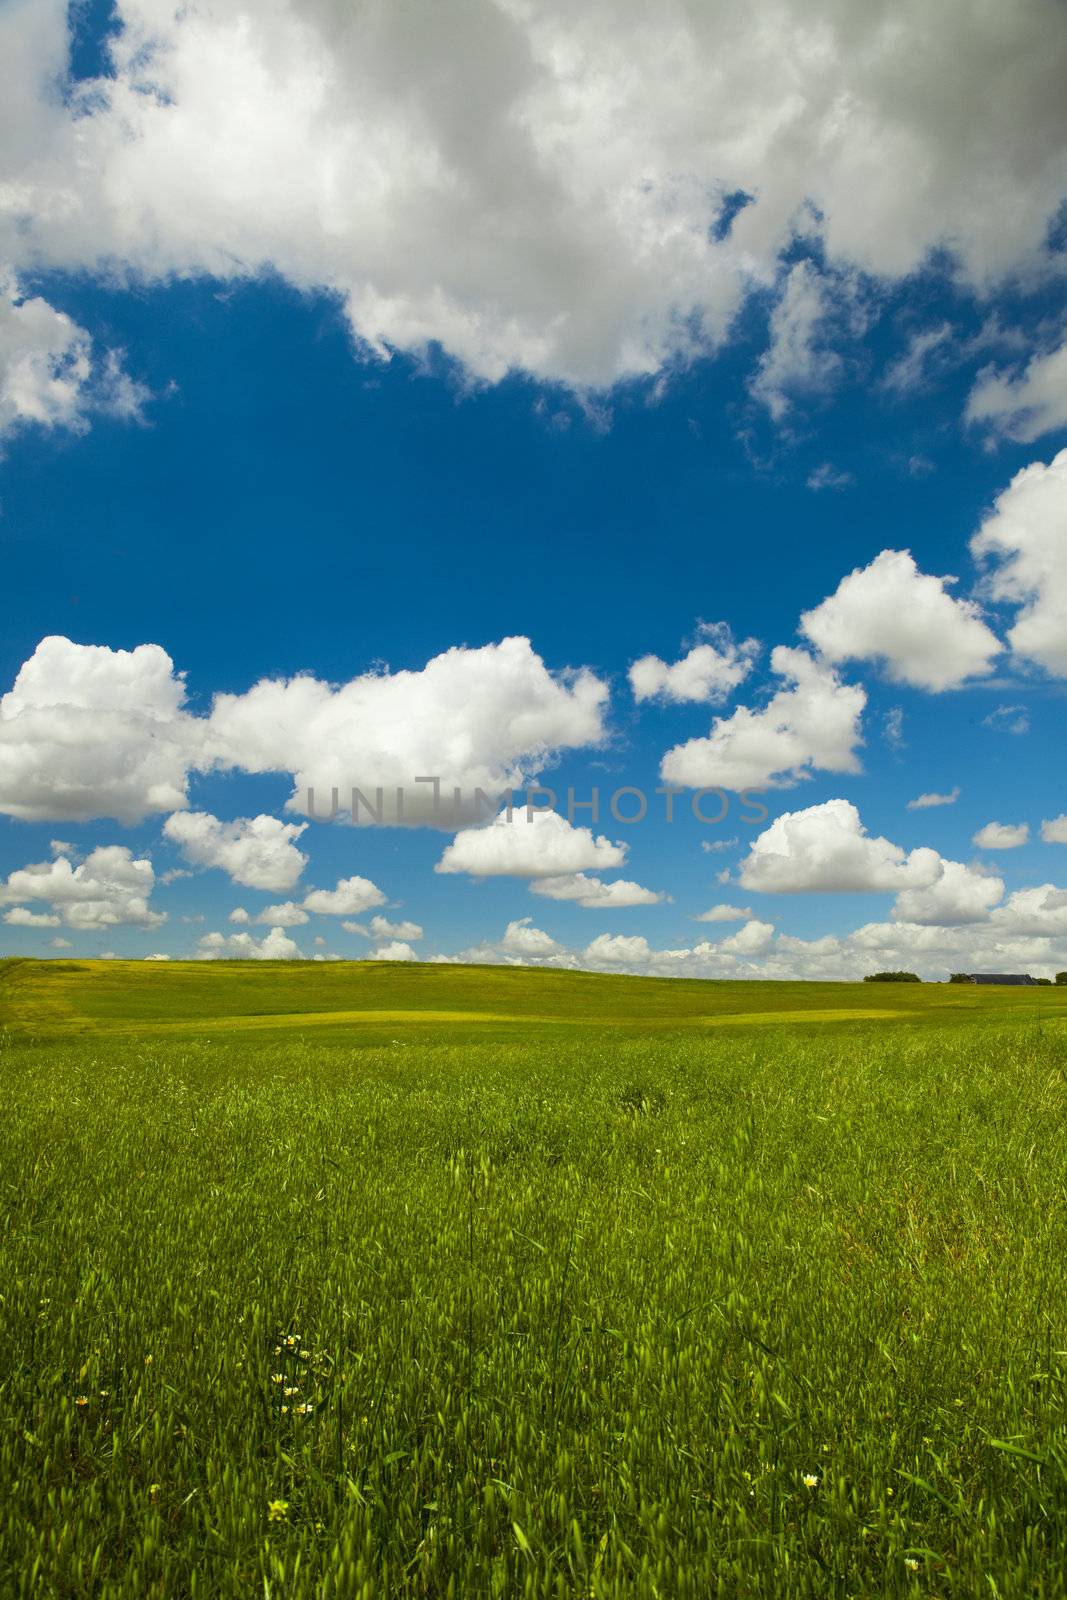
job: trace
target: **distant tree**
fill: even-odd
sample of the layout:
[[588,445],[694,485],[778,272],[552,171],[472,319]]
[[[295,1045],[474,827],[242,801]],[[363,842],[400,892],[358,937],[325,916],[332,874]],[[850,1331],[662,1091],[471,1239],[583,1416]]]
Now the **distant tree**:
[[873,982],[918,983],[922,981],[917,974],[905,971],[884,971],[865,976],[863,982]]
[[1038,977],[1033,980],[1033,982],[1038,985],[1042,985],[1051,986],[1053,981],[1050,978]]
[[948,981],[952,984],[962,984],[971,982],[970,974],[965,973],[952,973]]
[[1056,973],[1055,982],[1058,985],[1067,986],[1067,971]]

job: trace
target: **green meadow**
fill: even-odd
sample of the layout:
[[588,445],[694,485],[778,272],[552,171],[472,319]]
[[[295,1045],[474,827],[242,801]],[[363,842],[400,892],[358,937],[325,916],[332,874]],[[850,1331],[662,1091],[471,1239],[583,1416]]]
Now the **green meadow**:
[[1067,1597],[1067,990],[908,985],[711,983],[443,964],[0,962],[0,1596],[130,1600],[571,1597]]

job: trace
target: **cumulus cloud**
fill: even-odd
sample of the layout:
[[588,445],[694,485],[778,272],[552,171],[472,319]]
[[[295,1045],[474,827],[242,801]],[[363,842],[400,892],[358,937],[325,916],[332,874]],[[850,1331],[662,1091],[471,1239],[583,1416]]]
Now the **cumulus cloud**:
[[202,936],[198,942],[196,955],[199,960],[239,959],[254,960],[287,960],[302,959],[302,954],[296,943],[279,927],[274,927],[260,940],[247,932],[225,935],[215,931]]
[[634,698],[638,703],[652,699],[676,703],[697,702],[714,703],[725,699],[749,674],[760,645],[753,638],[736,645],[727,624],[702,624],[700,631],[705,638],[678,661],[669,665],[654,655],[646,655],[632,664],[629,670],[629,678]]
[[[295,786],[288,808],[321,817],[330,815],[335,791],[340,811],[352,811],[352,821],[416,822],[455,827],[486,811],[485,797],[494,801],[506,790],[525,786],[556,751],[600,743],[607,687],[588,670],[551,673],[523,636],[476,649],[455,647],[431,659],[422,670],[366,673],[338,687],[309,676],[259,682],[245,693],[216,696],[210,720],[210,744],[220,764],[252,772],[290,772]],[[363,793],[352,810],[353,788]],[[462,791],[458,809],[452,794]]]
[[19,671],[12,689],[0,699],[0,812],[25,821],[78,821],[107,816],[131,824],[150,814],[175,811],[187,805],[187,772],[197,759],[200,734],[197,722],[183,711],[185,687],[168,654],[156,644],[143,644],[130,651],[76,644],[62,636],[45,637]]
[[304,897],[303,906],[305,910],[320,914],[347,917],[354,917],[373,907],[384,903],[386,898],[380,889],[368,879],[358,876],[352,876],[338,881],[334,890],[312,890]]
[[423,936],[423,927],[412,921],[393,922],[380,915],[375,915],[368,925],[350,921],[344,921],[341,926],[345,931],[376,940],[419,941]]
[[14,279],[0,270],[0,439],[26,426],[84,432],[93,413],[105,412],[131,419],[138,419],[150,394],[124,371],[120,352],[95,353],[91,334],[39,296],[25,296]]
[[[15,262],[122,273],[140,282],[203,274],[231,280],[271,269],[301,289],[325,288],[344,309],[359,348],[382,355],[439,343],[475,377],[494,382],[513,369],[584,388],[657,371],[721,344],[749,288],[770,285],[798,232],[812,241],[837,280],[856,270],[885,282],[916,272],[938,248],[952,252],[959,279],[981,289],[1040,264],[1065,185],[1067,28],[1056,0],[1024,0],[980,12],[958,0],[887,26],[882,10],[786,0],[772,14],[711,6],[650,10],[549,0],[526,6],[469,0],[444,8],[324,6],[321,0],[215,0],[209,8],[117,0],[108,74],[89,85],[65,83],[68,18],[66,0],[14,0],[0,12],[0,59],[6,63],[0,186],[6,204],[0,243]],[[809,376],[819,317],[812,268],[793,265],[759,392],[773,406]],[[741,191],[749,203],[724,222],[724,198]]]
[[751,918],[751,908],[739,908],[726,903],[721,903],[714,906],[707,911],[696,916],[693,920],[712,923],[743,921]]
[[[304,925],[309,921],[308,913],[300,906],[291,901],[266,906],[255,918],[256,923],[283,928]],[[236,918],[232,912],[228,920],[239,922],[243,919]]]
[[1019,890],[1010,895],[1005,903],[992,914],[994,923],[1014,936],[1061,938],[1067,934],[1067,892],[1051,884],[1046,884]]
[[861,742],[860,723],[867,696],[861,687],[842,683],[834,669],[801,650],[778,645],[771,655],[772,670],[790,686],[780,690],[759,710],[739,706],[728,718],[717,718],[708,737],[692,739],[669,750],[660,763],[663,782],[684,787],[717,787],[727,790],[791,785],[816,770],[853,773],[861,770],[855,747]]
[[1002,850],[1017,848],[1027,843],[1029,836],[1029,824],[1004,824],[992,820],[973,835],[973,843],[983,849]]
[[392,940],[373,949],[370,954],[370,959],[384,961],[403,962],[418,961],[418,953],[412,948],[411,944],[404,941]]
[[752,956],[762,954],[770,945],[774,934],[773,924],[756,919],[751,919],[736,933],[721,941],[718,947],[721,951],[744,956]]
[[1005,886],[1003,880],[973,867],[954,861],[942,860],[940,876],[928,886],[905,889],[896,898],[890,914],[894,920],[924,925],[959,926],[986,921],[992,908],[1002,899]]
[[32,864],[12,872],[0,887],[0,904],[20,906],[26,902],[48,901],[51,909],[47,922],[29,923],[28,915],[8,916],[6,920],[26,925],[55,926],[61,921],[68,929],[93,930],[122,925],[149,928],[158,926],[166,920],[165,914],[153,911],[148,903],[154,884],[153,864],[146,858],[137,859],[125,846],[100,846],[91,851],[78,866],[66,855],[56,855],[51,861]]
[[868,834],[854,805],[839,797],[801,811],[784,813],[754,840],[739,872],[744,888],[777,893],[895,890],[932,885],[940,875],[940,859],[934,850],[922,848],[908,852],[883,837],[873,837]]
[[610,935],[605,933],[594,938],[585,949],[584,955],[589,963],[613,966],[643,966],[648,963],[651,952],[647,939],[639,935]]
[[293,843],[305,830],[308,824],[288,824],[266,814],[224,822],[207,812],[177,812],[168,818],[163,829],[164,835],[179,847],[187,861],[198,867],[223,869],[234,882],[247,887],[277,891],[292,888],[308,859]]
[[[165,651],[151,643],[126,652],[52,637],[43,640],[0,702],[0,812],[25,820],[114,818],[126,822],[187,808],[189,772],[211,769],[290,774],[294,787],[288,809],[321,817],[351,809],[353,787],[364,791],[354,821],[426,823],[453,829],[481,816],[509,789],[525,787],[557,751],[601,743],[608,688],[588,670],[550,672],[525,638],[511,638],[479,649],[451,648],[416,671],[366,673],[336,687],[307,675],[285,680],[261,680],[245,693],[217,695],[210,716],[193,716],[184,709],[185,683]],[[261,886],[289,888],[291,880]]]
[[992,599],[1019,607],[1007,637],[1014,651],[1056,675],[1067,676],[1067,449],[1062,450],[1047,464],[1038,461],[1021,470],[996,500],[992,511],[970,543],[972,554],[993,564],[987,582]]
[[981,372],[969,396],[965,414],[967,422],[987,427],[995,435],[1028,444],[1046,433],[1067,423],[1067,343],[1052,351],[1036,354],[1021,368],[999,370],[991,366]]
[[529,812],[525,807],[499,813],[487,826],[460,831],[444,852],[434,869],[437,873],[465,873],[473,877],[506,875],[528,878],[551,878],[583,872],[587,869],[606,869],[623,865],[627,846],[613,843],[604,836],[595,836],[589,828],[577,827],[556,811],[535,809]]
[[1043,820],[1040,826],[1040,836],[1043,842],[1067,844],[1067,814],[1062,814],[1055,818]]
[[866,568],[858,568],[842,579],[835,593],[801,617],[800,628],[828,661],[881,660],[890,679],[935,692],[958,687],[968,678],[988,674],[1002,646],[981,618],[976,603],[951,597],[945,587],[956,579],[922,574],[908,551],[883,550]]
[[634,882],[620,879],[608,883],[598,878],[580,872],[575,874],[534,879],[529,886],[534,894],[557,900],[573,902],[586,909],[615,909],[656,904],[669,898],[664,892],[650,890]]
[[917,810],[954,805],[962,792],[959,786],[954,786],[952,790],[946,793],[932,792],[923,793],[907,802],[906,809]]
[[562,948],[550,935],[533,925],[532,918],[528,917],[509,921],[499,948],[507,956],[524,959],[545,957],[554,955]]
[[4,914],[3,921],[10,926],[37,927],[59,927],[62,919],[57,915],[50,913],[42,913],[34,912],[25,906],[15,906]]

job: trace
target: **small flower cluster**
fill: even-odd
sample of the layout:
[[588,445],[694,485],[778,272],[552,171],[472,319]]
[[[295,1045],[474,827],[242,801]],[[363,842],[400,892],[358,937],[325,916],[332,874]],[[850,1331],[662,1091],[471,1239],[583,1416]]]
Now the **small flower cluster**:
[[310,1349],[306,1348],[299,1333],[279,1332],[272,1351],[280,1366],[270,1374],[272,1407],[279,1419],[293,1416],[308,1417],[316,1410],[315,1401],[306,1398],[306,1386],[319,1376],[319,1365]]

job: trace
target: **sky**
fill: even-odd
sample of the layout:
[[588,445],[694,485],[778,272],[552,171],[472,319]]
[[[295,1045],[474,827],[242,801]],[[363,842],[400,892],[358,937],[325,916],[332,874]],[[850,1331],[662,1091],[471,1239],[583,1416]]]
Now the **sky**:
[[0,954],[60,957],[473,960],[716,978],[855,979],[881,969],[1057,973],[1067,962],[1067,12],[1058,0],[723,5],[550,0],[262,1],[1,0],[0,22]]

